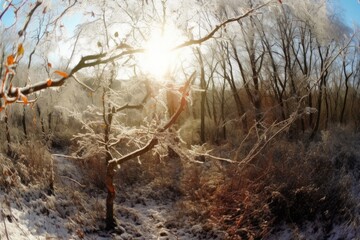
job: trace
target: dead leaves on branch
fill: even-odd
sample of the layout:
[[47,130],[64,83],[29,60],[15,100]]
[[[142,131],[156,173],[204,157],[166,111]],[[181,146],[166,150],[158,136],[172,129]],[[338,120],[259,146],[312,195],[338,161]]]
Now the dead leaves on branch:
[[[69,74],[65,72],[58,70],[54,70],[54,72],[52,72],[59,76],[63,78],[65,78],[69,77]],[[49,62],[47,62],[47,65],[46,65],[49,71],[50,71],[51,68],[52,70],[52,64]],[[48,84],[46,85],[51,86],[51,82],[49,85],[48,81],[52,79],[48,79],[47,82]]]
[[[2,78],[2,82],[0,90],[1,101],[0,104],[0,112],[9,104],[16,102],[25,104],[26,105],[30,103],[36,101],[34,100],[29,101],[26,95],[33,91],[29,91],[26,93],[24,93],[26,88],[14,87],[13,88],[12,81],[16,73],[16,69],[20,59],[24,56],[25,50],[22,43],[17,46],[16,53],[8,55],[4,63],[5,70],[4,75]],[[63,79],[70,77],[66,72],[55,70],[53,73]],[[50,78],[44,82],[44,88],[53,86],[53,80]],[[49,69],[52,68],[52,64],[47,62],[47,66]]]
[[12,85],[12,81],[16,73],[16,68],[19,61],[21,59],[24,54],[24,49],[22,44],[18,44],[17,50],[15,54],[10,54],[10,55],[6,57],[6,60],[4,64],[5,70],[4,75],[2,78],[2,82],[0,90],[0,93],[3,99],[0,106],[2,110],[7,104],[15,102],[19,100],[23,102],[28,102],[26,97],[26,101],[24,101],[24,99],[20,93],[19,95],[20,91],[19,88],[13,88]]

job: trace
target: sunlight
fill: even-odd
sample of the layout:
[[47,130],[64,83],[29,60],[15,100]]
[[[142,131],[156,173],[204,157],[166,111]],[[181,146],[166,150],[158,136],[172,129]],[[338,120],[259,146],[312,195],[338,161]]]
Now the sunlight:
[[179,57],[177,51],[170,51],[181,39],[181,35],[179,31],[173,27],[168,27],[163,33],[159,30],[153,32],[149,40],[145,44],[145,49],[147,49],[144,55],[140,58],[139,63],[140,68],[144,73],[149,74],[156,78],[158,80],[164,80],[168,74],[174,70],[177,66],[179,62],[177,59]]

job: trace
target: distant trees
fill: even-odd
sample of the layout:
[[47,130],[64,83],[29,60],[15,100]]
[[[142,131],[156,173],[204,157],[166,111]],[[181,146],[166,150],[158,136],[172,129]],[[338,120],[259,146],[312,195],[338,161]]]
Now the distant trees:
[[[212,79],[224,79],[226,84],[225,89],[229,89],[228,95],[233,97],[233,102],[226,101],[227,106],[232,106],[238,113],[237,119],[242,121],[242,127],[248,130],[254,120],[257,124],[259,129],[274,121],[282,121],[289,118],[300,105],[302,109],[311,109],[308,115],[301,115],[292,128],[299,132],[309,132],[312,139],[320,130],[326,128],[332,119],[336,122],[344,123],[343,109],[346,109],[349,88],[348,83],[356,71],[353,67],[352,61],[357,61],[358,55],[355,51],[358,42],[354,36],[360,33],[350,31],[333,13],[329,13],[329,3],[325,1],[303,1],[298,3],[285,1],[277,8],[263,8],[261,14],[255,14],[237,24],[230,25],[222,29],[215,52],[219,53],[218,63]],[[213,18],[221,20],[229,18],[239,13],[239,7],[253,7],[258,1],[249,1],[241,3],[222,3],[213,13]],[[235,116],[228,114],[224,122],[229,122]],[[214,88],[220,95],[221,91],[220,83]],[[219,106],[223,104],[220,98],[215,105]],[[337,96],[335,102],[332,101],[333,95]],[[337,69],[344,69],[340,73]],[[214,110],[209,107],[208,111]],[[357,82],[357,78],[352,79]]]

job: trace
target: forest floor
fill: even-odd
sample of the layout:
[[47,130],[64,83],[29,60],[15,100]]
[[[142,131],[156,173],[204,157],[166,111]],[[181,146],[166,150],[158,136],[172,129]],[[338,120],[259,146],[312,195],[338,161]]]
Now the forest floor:
[[127,189],[118,194],[114,208],[116,217],[118,221],[118,227],[113,231],[105,231],[102,219],[105,212],[104,206],[106,193],[87,183],[82,174],[82,169],[70,159],[61,156],[53,155],[55,195],[50,195],[42,185],[27,185],[21,184],[7,192],[0,191],[0,240],[21,240],[64,239],[97,239],[101,240],[112,239],[212,239],[223,239],[227,235],[220,231],[204,231],[201,224],[184,220],[180,223],[176,217],[177,213],[174,209],[175,199],[161,199],[153,194],[154,198],[146,198],[142,195],[148,195],[152,189],[146,187]]
[[[145,156],[142,165],[133,160],[121,166],[116,181],[117,193],[113,212],[118,222],[118,227],[112,231],[106,231],[104,226],[106,190],[99,179],[103,179],[103,173],[96,155],[91,163],[60,156],[68,154],[66,150],[54,151],[52,155],[48,153],[41,155],[37,149],[32,157],[28,146],[23,146],[25,153],[20,152],[15,160],[0,155],[0,240],[87,239],[91,240],[124,239],[170,239],[265,239],[269,240],[306,239],[360,239],[360,134],[335,132],[324,136],[324,139],[305,148],[299,142],[277,141],[264,156],[264,165],[233,175],[232,165],[211,161],[195,165],[170,156],[167,160],[160,160],[151,155]],[[49,158],[53,160],[52,167],[46,166],[40,167],[28,159],[38,160],[40,154],[47,165]],[[222,156],[233,148],[230,144],[227,148],[216,147],[217,155]],[[54,194],[49,193],[49,185],[52,175],[50,169],[54,169]],[[40,175],[40,180],[36,179],[33,175]]]

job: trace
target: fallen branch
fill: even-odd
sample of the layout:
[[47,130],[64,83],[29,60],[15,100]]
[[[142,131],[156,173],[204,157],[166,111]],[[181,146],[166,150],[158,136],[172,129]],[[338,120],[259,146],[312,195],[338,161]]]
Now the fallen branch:
[[79,185],[79,186],[83,188],[87,187],[74,179],[67,176],[62,176],[64,175],[60,176],[60,177],[65,178]]
[[68,155],[58,154],[52,154],[52,156],[59,157],[67,158],[70,159],[81,160],[84,158],[80,157]]

